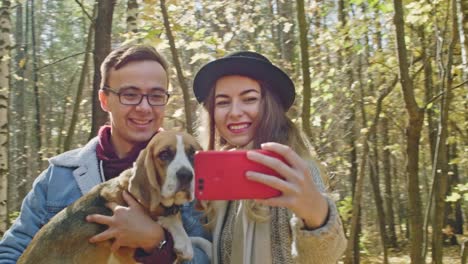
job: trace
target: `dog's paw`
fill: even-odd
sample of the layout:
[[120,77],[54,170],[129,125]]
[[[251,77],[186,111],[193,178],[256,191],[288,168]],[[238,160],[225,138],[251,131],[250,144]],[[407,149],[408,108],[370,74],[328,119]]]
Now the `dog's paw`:
[[172,237],[174,241],[174,250],[177,256],[177,259],[185,260],[189,260],[193,258],[193,249],[191,241],[183,227],[183,225],[179,217],[175,215],[172,215],[164,217],[162,216],[158,218],[158,222],[160,225],[171,233]]
[[190,260],[192,259],[194,254],[192,245],[190,242],[190,240],[182,242],[183,241],[174,241],[174,250],[176,254],[178,259],[186,260]]

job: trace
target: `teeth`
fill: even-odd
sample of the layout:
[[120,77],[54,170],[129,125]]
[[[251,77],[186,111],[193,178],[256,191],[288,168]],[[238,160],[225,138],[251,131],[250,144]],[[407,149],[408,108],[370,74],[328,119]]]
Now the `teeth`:
[[250,125],[246,124],[243,124],[239,125],[230,125],[229,128],[232,129],[236,129],[234,130],[246,128]]
[[146,124],[147,124],[151,121],[146,121],[134,120],[133,118],[133,122],[137,124],[143,125]]

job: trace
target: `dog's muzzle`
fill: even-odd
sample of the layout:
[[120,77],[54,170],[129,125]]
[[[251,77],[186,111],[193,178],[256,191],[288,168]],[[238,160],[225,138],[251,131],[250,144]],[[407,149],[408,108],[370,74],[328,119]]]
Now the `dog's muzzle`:
[[179,169],[176,173],[177,179],[179,183],[178,185],[177,192],[182,191],[189,191],[190,193],[190,190],[193,178],[193,172],[187,168],[184,167],[184,168]]

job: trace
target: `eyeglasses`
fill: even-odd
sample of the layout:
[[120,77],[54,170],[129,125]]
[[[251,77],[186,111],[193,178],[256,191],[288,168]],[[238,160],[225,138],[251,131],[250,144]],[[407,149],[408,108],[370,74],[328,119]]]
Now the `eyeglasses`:
[[119,98],[120,103],[124,105],[134,105],[132,106],[139,105],[142,101],[144,96],[146,97],[148,104],[152,106],[163,106],[167,104],[170,95],[167,91],[163,90],[154,90],[148,94],[141,94],[133,90],[116,91],[109,87],[105,86],[101,90],[112,92],[110,93],[116,94]]

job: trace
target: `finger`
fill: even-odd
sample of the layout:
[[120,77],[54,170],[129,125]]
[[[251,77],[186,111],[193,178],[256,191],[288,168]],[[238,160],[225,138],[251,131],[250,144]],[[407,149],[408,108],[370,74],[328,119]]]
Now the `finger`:
[[247,179],[261,183],[271,187],[280,191],[283,193],[289,193],[293,191],[293,185],[290,183],[280,178],[274,176],[256,172],[252,171],[247,171],[246,174]]
[[115,240],[112,245],[111,247],[111,251],[114,252],[118,251],[118,250],[120,247],[120,242],[117,240]]
[[266,166],[274,170],[287,180],[290,180],[291,176],[294,173],[291,167],[290,167],[285,163],[277,158],[273,157],[260,153],[256,151],[248,151],[247,154],[247,158],[252,161],[257,162]]
[[125,201],[128,205],[130,207],[137,207],[141,206],[139,204],[127,191],[123,191],[123,194],[122,194]]
[[288,146],[274,142],[268,142],[261,145],[262,149],[272,151],[284,157],[287,162],[291,165],[291,167],[299,168],[301,170],[305,170],[307,169],[307,165],[301,157],[293,150]]
[[94,236],[89,239],[90,244],[91,243],[95,243],[105,241],[110,239],[114,237],[111,230],[107,230]]
[[107,225],[109,226],[112,222],[112,220],[111,216],[102,215],[98,214],[94,214],[92,215],[88,215],[86,218],[86,219],[88,222],[92,222],[100,224]]
[[107,208],[112,209],[110,210],[115,211],[116,207],[120,206],[120,205],[114,202],[109,202],[105,204]]

